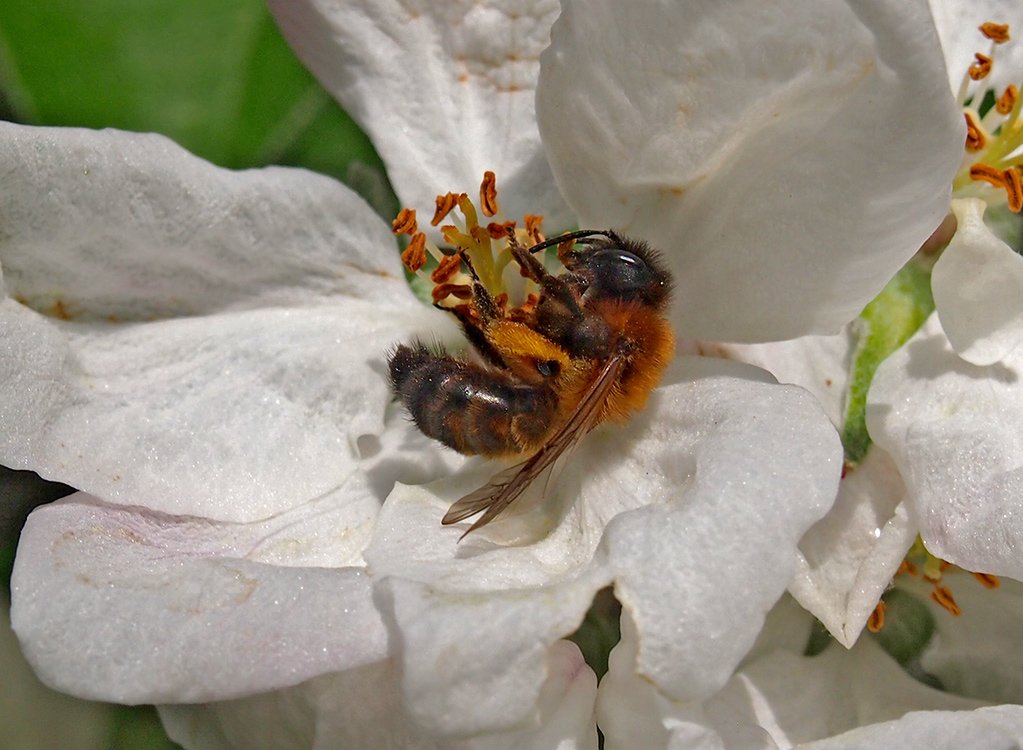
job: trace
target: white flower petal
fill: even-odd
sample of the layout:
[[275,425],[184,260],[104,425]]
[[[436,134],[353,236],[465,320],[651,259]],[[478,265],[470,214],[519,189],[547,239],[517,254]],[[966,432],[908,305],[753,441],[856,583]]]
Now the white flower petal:
[[171,738],[186,748],[200,750],[270,750],[278,748],[322,750],[379,750],[386,747],[407,750],[515,750],[596,750],[596,728],[592,714],[597,682],[574,645],[564,641],[553,644],[548,657],[548,675],[542,687],[540,725],[501,734],[477,736],[460,740],[431,736],[403,709],[400,692],[400,670],[395,662],[385,661],[317,679],[285,691],[240,700],[196,706],[174,705],[160,707],[160,714]]
[[12,621],[29,659],[43,680],[59,690],[85,697],[125,703],[216,700],[297,684],[315,675],[368,663],[386,656],[387,634],[371,598],[369,576],[359,567],[318,567],[350,565],[358,559],[377,502],[356,474],[338,493],[261,524],[238,526],[213,523],[206,519],[172,517],[106,504],[81,493],[33,512],[23,531],[12,581]]
[[683,359],[679,369],[687,378],[665,388],[649,433],[641,436],[632,452],[636,468],[625,474],[624,486],[640,487],[644,472],[657,490],[650,497],[659,501],[639,510],[619,515],[607,526],[606,547],[616,574],[616,594],[639,628],[639,671],[667,694],[682,698],[702,697],[720,688],[752,644],[767,612],[783,592],[793,573],[796,544],[805,531],[827,511],[836,496],[843,455],[836,431],[808,393],[798,388],[721,375],[720,365],[729,364],[734,372],[762,372],[748,366],[707,359]]
[[390,397],[384,359],[388,346],[438,321],[409,294],[388,229],[359,198],[332,180],[297,170],[273,169],[233,173],[210,166],[160,137],[108,132],[22,128],[0,124],[0,160],[9,179],[0,198],[0,256],[8,298],[0,301],[0,463],[31,470],[116,502],[139,504],[164,512],[238,521],[262,519],[336,488],[354,468],[358,437],[383,430],[383,410]]
[[[567,460],[539,505],[543,482],[534,483],[535,494],[503,518],[457,543],[463,528],[442,528],[438,523],[449,502],[484,482],[496,469],[474,462],[457,477],[425,487],[398,486],[385,505],[367,559],[375,577],[383,578],[381,603],[395,616],[395,639],[403,652],[406,692],[417,715],[446,732],[479,732],[521,720],[534,704],[544,646],[576,629],[596,591],[611,581],[613,567],[619,598],[641,621],[645,675],[670,689],[704,691],[723,681],[754,640],[764,613],[779,596],[791,577],[796,541],[835,498],[842,451],[833,428],[805,391],[763,382],[765,372],[736,362],[685,357],[677,362],[647,409],[625,426],[595,429]],[[438,673],[449,688],[437,690]]]
[[82,701],[52,690],[42,685],[21,653],[17,640],[9,624],[7,599],[0,595],[0,662],[4,675],[4,689],[0,699],[0,724],[3,728],[5,746],[19,750],[52,750],[55,746],[65,750],[93,750],[104,746],[112,735],[116,709],[111,706]]
[[802,606],[814,614],[839,642],[847,648],[855,643],[881,595],[885,591],[916,536],[917,530],[909,521],[907,508],[903,502],[904,488],[895,465],[886,453],[875,446],[868,453],[865,460],[843,477],[835,505],[826,517],[812,527],[800,541],[797,571],[788,589]]
[[948,91],[938,42],[925,5],[914,3],[828,1],[684,5],[567,1],[542,60],[537,106],[540,128],[558,184],[584,225],[610,226],[641,236],[665,251],[676,276],[675,322],[684,335],[706,340],[754,342],[833,332],[857,314],[940,223],[947,211],[951,182],[962,156],[964,122]]
[[799,746],[800,750],[889,750],[893,748],[904,748],[908,750],[957,750],[968,747],[984,748],[988,750],[1017,750],[1023,743],[1023,706],[1010,705],[986,707],[971,711],[924,711],[910,713],[897,720],[858,728],[828,739]]
[[978,199],[961,199],[952,201],[952,210],[957,220],[957,229],[951,241],[933,268],[931,284],[935,302],[942,327],[956,352],[964,359],[975,365],[990,365],[1000,360],[1023,341],[1023,258],[990,231],[983,220],[986,203]]
[[[764,654],[741,668],[721,691],[701,702],[672,702],[634,674],[636,636],[623,617],[623,639],[611,654],[609,673],[601,683],[598,695],[598,724],[606,736],[606,750],[689,747],[712,748],[763,748],[790,747],[822,738],[866,724],[893,720],[912,710],[959,710],[977,708],[979,702],[935,690],[912,679],[870,639],[864,639],[850,652],[834,644],[816,657],[805,657],[786,649]],[[637,736],[647,741],[632,741]]]
[[995,365],[980,368],[959,359],[942,332],[936,314],[907,342],[879,366],[868,396],[867,426],[874,441],[892,456],[906,485],[910,520],[917,525],[929,552],[966,569],[1023,579],[1023,436],[1019,430],[1023,420],[1023,350]]
[[1020,42],[1020,35],[1023,31],[1023,6],[1016,0],[971,0],[967,3],[960,0],[930,0],[930,5],[945,57],[951,90],[957,92],[969,66],[973,63],[975,53],[990,54],[990,43],[977,29],[983,22],[1008,23],[1013,41],[996,48],[995,64],[990,75],[983,83],[1000,94],[1008,83],[1019,84],[1023,71],[1023,46]]
[[849,387],[852,354],[855,342],[851,325],[840,333],[830,336],[806,336],[786,341],[748,345],[730,344],[709,344],[711,354],[740,360],[767,370],[780,382],[798,385],[810,391],[816,398],[833,424],[839,428],[844,424],[847,394]]
[[411,4],[377,0],[338,3],[327,0],[271,0],[270,6],[282,31],[302,60],[369,135],[387,165],[388,174],[402,203],[432,215],[434,195],[451,191],[477,194],[484,170],[496,171],[503,214],[513,218],[526,213],[545,212],[549,228],[566,226],[568,216],[545,159],[535,121],[534,98],[540,53],[548,44],[550,27],[559,12],[555,0],[500,2],[416,2]]

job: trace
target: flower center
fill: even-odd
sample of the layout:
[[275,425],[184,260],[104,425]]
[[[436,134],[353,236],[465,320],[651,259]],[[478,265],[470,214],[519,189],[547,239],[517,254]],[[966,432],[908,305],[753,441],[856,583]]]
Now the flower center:
[[[958,617],[962,612],[954,597],[952,590],[943,581],[944,574],[957,568],[950,563],[937,557],[927,550],[922,540],[918,537],[914,545],[910,548],[896,573],[896,577],[906,575],[922,580],[931,585],[930,598],[951,614]],[[872,632],[879,632],[885,623],[886,606],[884,600],[880,600],[866,626]],[[983,586],[988,589],[994,589],[1000,586],[999,577],[990,574],[967,571]]]
[[980,32],[991,42],[986,54],[978,52],[963,78],[957,98],[963,110],[967,126],[964,163],[952,185],[959,196],[975,195],[991,202],[991,188],[994,188],[1012,211],[1019,212],[1023,209],[1023,122],[1018,85],[1010,84],[1000,93],[993,91],[987,81],[996,64],[998,48],[1010,42],[1009,26],[988,22],[979,27]]
[[[541,215],[526,214],[520,223],[502,218],[498,205],[495,173],[487,170],[481,183],[478,208],[466,193],[437,195],[435,212],[429,224],[438,228],[448,247],[441,248],[419,230],[414,209],[403,208],[391,225],[395,235],[408,235],[411,239],[401,257],[406,269],[432,284],[432,299],[435,306],[447,310],[465,309],[472,296],[472,282],[477,279],[490,293],[502,316],[513,320],[524,316],[539,299],[537,285],[519,272],[511,252],[512,245],[531,246],[544,242]],[[485,225],[480,222],[480,214],[489,220]]]

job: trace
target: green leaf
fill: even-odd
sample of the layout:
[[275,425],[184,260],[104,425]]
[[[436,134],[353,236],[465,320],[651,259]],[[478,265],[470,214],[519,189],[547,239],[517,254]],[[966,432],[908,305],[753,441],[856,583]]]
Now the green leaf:
[[367,138],[300,64],[278,32],[261,0],[52,0],[44,4],[29,0],[5,0],[0,6],[0,99],[18,120],[32,124],[116,128],[164,133],[197,155],[223,166],[238,168],[274,163],[304,166],[344,179],[353,160],[380,169],[382,165]]
[[865,456],[871,442],[866,427],[866,399],[873,376],[881,362],[905,342],[923,324],[934,308],[930,287],[930,269],[911,261],[893,277],[882,291],[863,311],[856,322],[857,343],[853,356],[850,384],[842,437],[846,460],[858,464]]
[[917,660],[933,636],[935,629],[935,620],[927,604],[908,592],[893,588],[882,597],[886,605],[884,626],[874,636],[883,649],[902,665],[906,665]]

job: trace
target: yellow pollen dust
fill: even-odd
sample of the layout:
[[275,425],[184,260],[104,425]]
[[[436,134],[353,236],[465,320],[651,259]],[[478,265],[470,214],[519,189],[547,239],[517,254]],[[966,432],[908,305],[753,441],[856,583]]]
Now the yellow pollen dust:
[[[496,177],[493,171],[486,171],[479,192],[479,207],[464,193],[447,193],[437,196],[431,225],[439,228],[443,247],[419,230],[414,209],[403,208],[392,224],[393,234],[410,236],[411,240],[400,258],[409,272],[430,280],[434,305],[443,309],[468,309],[467,302],[473,298],[473,285],[476,280],[487,289],[504,316],[513,318],[523,309],[537,299],[535,282],[522,278],[511,254],[512,244],[528,247],[543,241],[542,216],[528,213],[520,223],[500,217]],[[510,263],[515,272],[505,273]],[[492,221],[481,224],[480,216]]]
[[[973,195],[987,199],[1004,199],[1009,209],[1017,213],[1023,211],[1023,119],[1018,85],[1010,84],[1000,93],[985,84],[997,63],[997,48],[1011,41],[1009,25],[989,22],[979,27],[981,34],[991,42],[987,53],[977,52],[963,79],[957,99],[963,108],[967,129],[965,145],[966,158],[952,185],[956,193],[963,196]],[[982,106],[988,107],[981,117],[980,110]],[[995,97],[992,107],[990,94]]]

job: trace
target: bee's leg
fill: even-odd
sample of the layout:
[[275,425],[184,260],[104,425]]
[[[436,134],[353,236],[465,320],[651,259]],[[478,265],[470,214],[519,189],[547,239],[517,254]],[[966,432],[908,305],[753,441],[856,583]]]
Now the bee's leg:
[[467,305],[461,305],[451,308],[440,308],[453,314],[458,320],[469,342],[484,360],[501,369],[507,369],[507,365],[497,350],[490,344],[483,327],[472,315]]
[[583,314],[571,286],[561,277],[550,274],[539,260],[513,239],[510,243],[510,250],[513,257],[528,278],[538,284],[546,296],[560,302],[574,319],[581,319]]

